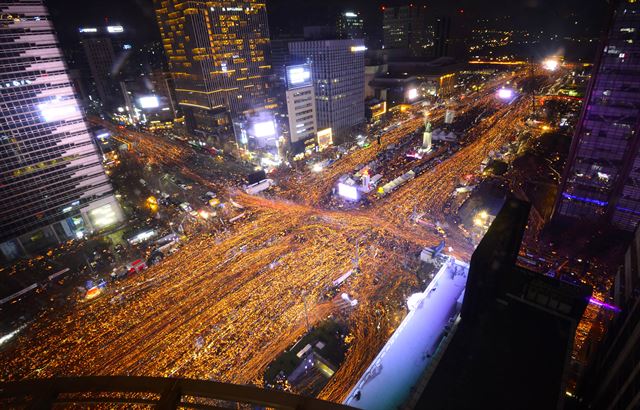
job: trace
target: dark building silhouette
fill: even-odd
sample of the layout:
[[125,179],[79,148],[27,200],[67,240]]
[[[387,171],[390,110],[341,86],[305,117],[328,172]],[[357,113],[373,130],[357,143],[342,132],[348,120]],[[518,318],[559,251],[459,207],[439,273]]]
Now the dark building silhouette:
[[425,56],[429,54],[430,40],[430,28],[428,22],[428,10],[426,6],[409,4],[411,5],[392,7],[383,7],[383,42],[384,48],[392,50],[397,49],[406,50],[413,56]]
[[364,22],[359,12],[349,11],[345,11],[338,16],[336,23],[336,33],[339,39],[361,39],[365,38],[364,27]]
[[114,110],[119,106],[124,106],[124,101],[120,85],[121,75],[127,56],[131,51],[133,45],[125,43],[123,37],[126,29],[119,25],[100,27],[83,27],[79,29],[80,41],[84,55],[84,61],[87,65],[90,76],[89,88],[91,94],[101,102],[104,109]]
[[559,409],[565,397],[565,374],[577,325],[588,303],[591,293],[590,287],[581,287],[524,269],[515,265],[524,230],[527,223],[530,204],[509,198],[472,256],[462,309],[460,323],[449,331],[453,333],[433,373],[427,373],[426,385],[415,408],[443,409]]
[[434,24],[433,53],[431,54],[435,57],[440,57],[449,56],[449,46],[451,31],[451,17],[447,16],[436,17]]
[[612,322],[602,343],[590,365],[578,390],[577,407],[585,409],[634,409],[640,407],[640,343],[640,230],[636,229],[634,238],[625,255],[624,263],[620,268],[616,276],[614,288],[614,296],[615,304],[622,309]]

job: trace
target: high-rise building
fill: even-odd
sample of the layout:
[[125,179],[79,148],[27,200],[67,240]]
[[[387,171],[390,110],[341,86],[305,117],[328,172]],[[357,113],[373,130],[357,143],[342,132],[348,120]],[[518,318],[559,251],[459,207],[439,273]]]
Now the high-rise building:
[[0,3],[0,39],[4,47],[0,57],[0,151],[2,158],[0,165],[0,250],[9,259],[26,252],[106,227],[122,219],[122,212],[112,193],[112,188],[106,176],[77,102],[48,13],[41,0],[17,0]]
[[286,98],[290,145],[293,155],[301,154],[308,150],[312,150],[316,144],[315,140],[317,131],[316,110],[315,94],[313,84],[310,65],[306,64],[287,66],[287,89],[285,93]]
[[614,287],[614,295],[615,307],[604,304],[604,308],[622,309],[612,321],[603,341],[590,364],[578,391],[577,400],[583,405],[577,408],[592,409],[627,409],[638,408],[640,401],[640,374],[637,370],[640,366],[640,229],[636,229],[635,236],[625,255],[624,264],[616,275]]
[[451,16],[440,16],[435,19],[434,26],[434,33],[432,53],[433,57],[441,57],[449,55],[449,46],[451,27]]
[[621,0],[615,9],[607,37],[599,52],[581,114],[574,135],[566,167],[556,203],[555,214],[584,220],[599,221],[632,232],[640,219],[640,45],[636,34],[640,31],[640,3],[633,0]]
[[271,62],[273,70],[273,73],[277,80],[282,84],[286,84],[286,72],[285,67],[291,64],[291,57],[290,57],[288,44],[292,41],[302,41],[303,37],[299,35],[281,34],[271,39]]
[[125,112],[120,113],[128,115],[128,120],[135,124],[141,125],[153,129],[170,126],[175,118],[174,104],[172,97],[172,92],[168,87],[172,87],[170,74],[160,70],[135,78],[123,79],[120,83],[125,106]]
[[173,117],[177,117],[177,112],[175,92],[173,80],[170,73],[161,69],[154,69],[150,75],[152,88],[155,95],[164,100],[166,106],[170,107]]
[[336,22],[336,30],[338,38],[347,39],[362,39],[365,37],[364,28],[364,22],[359,12],[347,11],[339,15]]
[[591,290],[589,286],[573,284],[517,266],[516,261],[527,222],[530,205],[516,199],[508,199],[471,257],[470,266],[459,317],[449,322],[434,350],[426,352],[433,366],[424,372],[422,380],[415,385],[415,396],[406,408],[452,409],[561,409],[566,399],[569,360],[576,329],[590,300]]
[[118,24],[104,27],[83,27],[79,29],[80,40],[84,54],[84,60],[88,67],[91,78],[90,91],[102,103],[103,108],[111,110],[123,105],[123,99],[119,84],[121,72],[127,55],[132,46],[123,42],[124,28]]
[[411,5],[392,7],[383,7],[383,44],[385,49],[400,49],[407,50],[412,56],[425,56],[429,52],[430,40],[430,31],[427,16],[427,8],[423,5]]
[[405,6],[403,7],[383,7],[383,44],[385,49],[408,49],[408,34],[410,30],[410,21],[409,8]]
[[154,0],[156,15],[170,70],[174,78],[178,103],[182,108],[189,129],[206,137],[231,131],[231,123],[267,109],[275,109],[274,98],[270,94],[270,42],[266,6],[264,2],[256,0],[234,1],[174,0]]
[[311,66],[316,102],[318,129],[331,128],[334,141],[339,144],[346,141],[356,126],[363,124],[365,120],[364,109],[364,55],[365,47],[362,39],[344,39],[340,40],[321,40],[290,42],[289,46],[290,54],[303,58]]

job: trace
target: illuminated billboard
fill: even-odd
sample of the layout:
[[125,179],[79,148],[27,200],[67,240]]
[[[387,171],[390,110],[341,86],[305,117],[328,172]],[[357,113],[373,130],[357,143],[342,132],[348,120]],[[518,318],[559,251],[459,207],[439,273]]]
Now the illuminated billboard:
[[363,45],[361,46],[353,46],[350,48],[351,52],[360,52],[365,51],[368,49]]
[[338,186],[338,194],[344,198],[349,200],[356,201],[359,199],[358,191],[356,186],[348,185],[344,183],[339,183]]
[[120,33],[124,31],[122,26],[118,26],[120,25],[116,26],[107,26],[107,31],[110,33]]
[[77,117],[79,114],[79,110],[76,104],[75,100],[61,100],[55,97],[55,99],[39,105],[38,106],[39,111],[45,122],[50,122],[64,120],[68,120]]
[[286,68],[287,76],[287,83],[289,88],[295,88],[307,86],[311,85],[311,71],[309,65],[305,64],[304,65],[290,66]]
[[149,96],[140,97],[138,100],[140,107],[144,109],[155,108],[159,107],[159,100],[157,96],[153,95]]
[[412,88],[407,91],[407,97],[409,100],[413,100],[417,98],[418,96],[418,91],[416,88]]
[[119,218],[118,214],[113,204],[107,204],[91,210],[88,212],[88,216],[91,222],[95,228],[100,229],[108,226],[118,222]]
[[275,123],[272,119],[268,121],[258,122],[253,125],[253,136],[257,138],[261,138],[272,137],[276,135]]
[[512,89],[504,88],[500,88],[497,92],[498,99],[499,98],[504,100],[508,100],[514,97],[514,92]]
[[81,33],[97,33],[97,28],[80,28],[79,31]]
[[332,128],[324,128],[326,129],[318,130],[317,135],[317,144],[321,150],[333,144],[332,135]]
[[386,113],[387,111],[386,101],[383,101],[379,103],[374,105],[369,109],[371,109],[372,117],[375,118],[380,116]]

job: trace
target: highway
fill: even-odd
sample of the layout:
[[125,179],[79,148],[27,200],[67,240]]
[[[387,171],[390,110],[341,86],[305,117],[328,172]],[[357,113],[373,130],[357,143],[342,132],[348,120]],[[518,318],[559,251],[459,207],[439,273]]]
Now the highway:
[[[322,205],[339,175],[352,171],[356,165],[369,162],[389,143],[397,142],[421,126],[422,118],[409,119],[382,137],[383,144],[351,152],[320,173],[305,172],[285,182],[276,198],[250,196],[228,187],[228,194],[248,209],[248,216],[227,231],[202,233],[191,238],[178,252],[145,272],[120,283],[117,289],[55,317],[46,311],[7,348],[0,352],[0,380],[68,375],[122,375],[173,376],[262,385],[262,375],[268,363],[305,333],[305,297],[312,324],[334,313],[342,314],[324,294],[333,281],[352,268],[356,242],[360,241],[360,273],[352,276],[342,288],[359,301],[358,306],[345,315],[353,337],[345,361],[319,396],[324,399],[342,401],[405,315],[406,297],[422,287],[408,263],[423,247],[439,243],[440,235],[415,224],[410,217],[416,210],[435,221],[446,221],[451,215],[450,202],[460,175],[477,174],[482,161],[489,154],[514,138],[528,113],[528,101],[517,99],[509,105],[495,100],[491,88],[459,105],[460,112],[474,105],[492,105],[495,111],[469,130],[468,142],[444,161],[371,206],[347,211],[328,209]],[[177,168],[202,185],[222,189],[220,183],[190,167],[188,148],[152,135],[121,129],[118,138],[131,143],[149,161]],[[452,224],[447,230],[447,244],[456,258],[467,261],[473,249],[462,231]],[[432,116],[436,122],[444,113],[435,111]]]

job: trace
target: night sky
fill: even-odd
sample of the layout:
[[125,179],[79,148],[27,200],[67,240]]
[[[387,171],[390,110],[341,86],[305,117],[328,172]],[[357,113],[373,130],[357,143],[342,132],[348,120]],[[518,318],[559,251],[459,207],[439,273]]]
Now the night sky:
[[[504,20],[514,27],[522,27],[530,30],[541,29],[548,33],[563,35],[582,35],[593,36],[598,34],[604,24],[608,6],[606,0],[475,0],[453,1],[437,0],[425,3],[436,15],[445,11],[457,13],[469,22],[479,18],[510,17]],[[63,43],[74,39],[78,27],[103,23],[107,17],[111,24],[122,24],[141,43],[159,38],[151,0],[45,0],[53,17],[55,25]],[[286,32],[294,34],[302,31],[302,26],[324,24],[338,11],[352,9],[358,10],[364,15],[366,32],[373,36],[380,35],[382,22],[380,6],[400,3],[395,1],[359,0],[267,0],[271,29],[273,33]],[[419,0],[414,4],[422,4]]]

